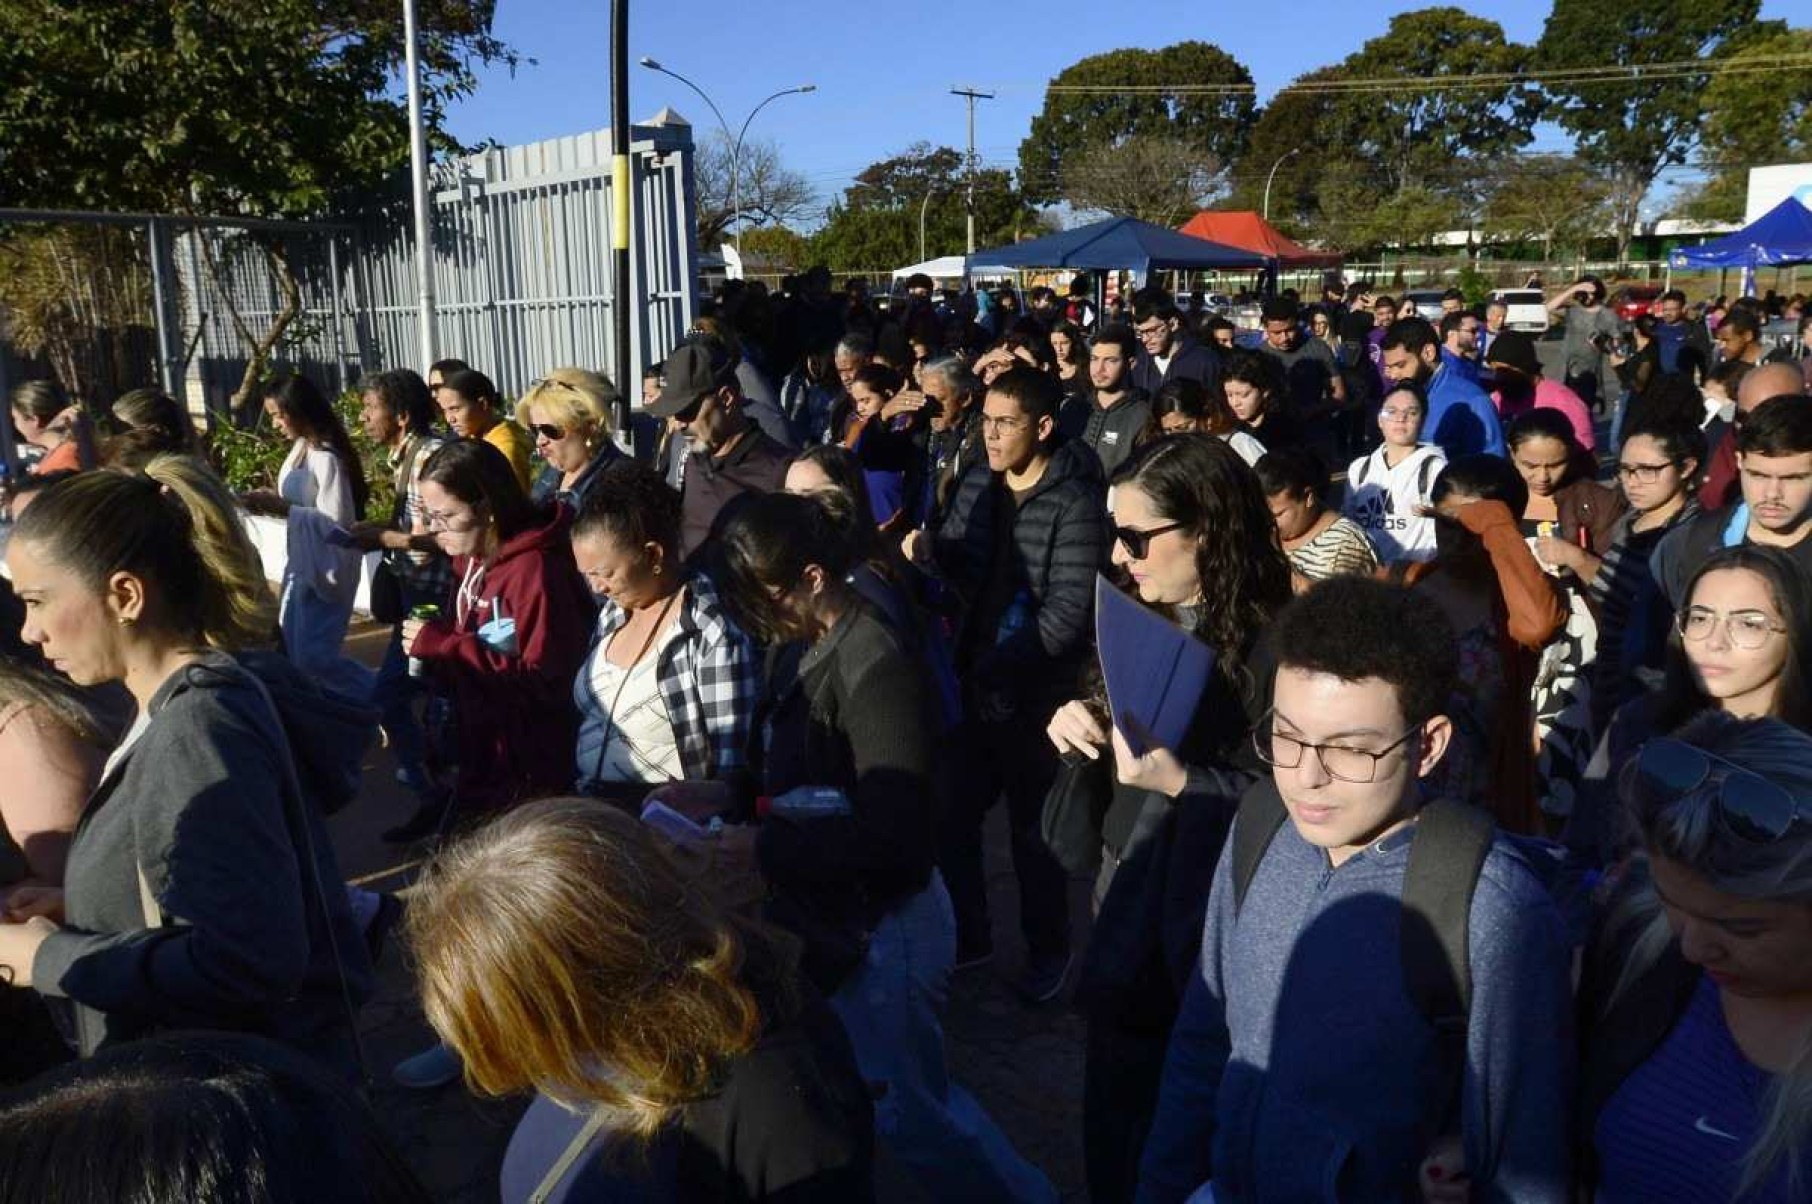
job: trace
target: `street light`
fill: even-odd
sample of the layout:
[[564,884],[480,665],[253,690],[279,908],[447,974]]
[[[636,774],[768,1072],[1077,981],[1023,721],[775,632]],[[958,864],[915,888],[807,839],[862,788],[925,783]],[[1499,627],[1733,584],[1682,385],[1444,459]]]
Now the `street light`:
[[1273,164],[1267,176],[1262,207],[1262,216],[1267,222],[1269,217],[1269,201],[1272,184],[1275,175],[1282,163],[1300,152],[1302,148],[1298,146],[1287,151]]
[[739,259],[742,253],[743,221],[741,215],[739,170],[740,166],[740,151],[749,126],[761,109],[773,101],[787,95],[816,92],[816,84],[807,84],[780,90],[765,98],[752,109],[732,142],[727,122],[719,108],[697,84],[679,73],[665,67],[651,57],[644,56],[639,59],[640,66],[670,76],[690,88],[704,100],[718,120],[726,141],[731,143],[730,171],[733,213],[736,219],[736,247]]

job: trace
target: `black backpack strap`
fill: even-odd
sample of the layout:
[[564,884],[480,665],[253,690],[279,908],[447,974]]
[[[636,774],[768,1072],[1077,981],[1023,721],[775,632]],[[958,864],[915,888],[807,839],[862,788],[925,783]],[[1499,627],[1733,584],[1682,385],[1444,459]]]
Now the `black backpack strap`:
[[1431,1137],[1454,1130],[1467,1058],[1467,1042],[1472,991],[1468,957],[1470,908],[1482,867],[1496,835],[1491,817],[1479,808],[1439,799],[1422,808],[1410,848],[1402,900],[1400,943],[1405,988],[1412,1002],[1435,1030],[1440,1071]]
[[1242,904],[1248,889],[1271,842],[1288,816],[1272,777],[1267,774],[1254,783],[1242,794],[1232,832],[1233,877],[1236,915]]

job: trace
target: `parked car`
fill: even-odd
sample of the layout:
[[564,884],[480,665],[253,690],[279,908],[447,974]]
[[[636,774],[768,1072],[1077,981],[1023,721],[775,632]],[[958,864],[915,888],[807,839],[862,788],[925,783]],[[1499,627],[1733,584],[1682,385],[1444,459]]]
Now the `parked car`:
[[1545,333],[1550,325],[1550,317],[1542,291],[1538,289],[1501,289],[1493,291],[1492,300],[1503,303],[1507,310],[1505,325],[1507,329],[1538,335]]
[[1403,300],[1414,302],[1416,315],[1432,322],[1438,321],[1442,311],[1441,302],[1446,289],[1412,289],[1403,291],[1399,298],[1399,306]]
[[1616,289],[1610,296],[1609,303],[1618,318],[1627,324],[1651,310],[1664,290],[1660,285],[1626,285]]

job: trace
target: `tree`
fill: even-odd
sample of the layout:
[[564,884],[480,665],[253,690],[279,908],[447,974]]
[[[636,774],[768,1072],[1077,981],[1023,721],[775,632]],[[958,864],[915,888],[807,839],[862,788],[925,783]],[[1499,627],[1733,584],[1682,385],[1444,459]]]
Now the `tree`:
[[[776,142],[744,140],[733,182],[731,166],[732,145],[721,130],[705,138],[697,148],[694,167],[698,203],[697,224],[700,246],[716,246],[739,224],[748,229],[785,224],[806,214],[816,197],[808,179],[784,165]],[[741,209],[737,211],[735,194],[739,194]]]
[[1572,155],[1523,156],[1498,164],[1486,185],[1481,222],[1486,235],[1508,242],[1541,244],[1544,260],[1552,261],[1555,244],[1578,247],[1590,238],[1602,236],[1609,226],[1613,182],[1602,172]]
[[[1575,136],[1581,156],[1611,174],[1614,187],[1612,202],[1620,259],[1626,258],[1642,201],[1664,168],[1685,162],[1705,116],[1705,75],[1662,68],[1645,75],[1638,72],[1612,79],[1549,79],[1550,115]],[[1729,51],[1734,37],[1755,26],[1760,0],[1736,0],[1710,5],[1698,0],[1555,0],[1537,47],[1538,66],[1546,72],[1597,67],[1607,63],[1637,68],[1715,58]]]
[[810,239],[785,226],[773,225],[749,230],[743,237],[743,250],[751,258],[759,257],[766,266],[766,270],[787,273],[802,271],[812,262]]
[[1232,167],[1230,205],[1236,209],[1263,210],[1266,186],[1271,184],[1270,219],[1291,233],[1309,235],[1320,207],[1319,185],[1326,168],[1334,162],[1357,162],[1357,150],[1346,143],[1335,126],[1336,94],[1320,91],[1322,85],[1346,78],[1343,67],[1325,67],[1306,74],[1275,95],[1256,118],[1244,156]]
[[[919,142],[898,155],[868,166],[827,210],[827,221],[812,238],[813,257],[834,267],[852,270],[871,270],[920,260],[920,217],[924,219],[926,257],[965,250],[967,177],[960,151]],[[978,247],[1016,241],[1024,232],[1043,228],[1039,218],[1004,169],[985,169],[975,174],[975,201]]]
[[[1708,220],[1740,221],[1745,214],[1748,166],[1795,161],[1812,155],[1812,29],[1769,28],[1732,38],[1732,50],[1709,79],[1702,97],[1705,114],[1700,137],[1701,157],[1707,161],[1708,178],[1685,205],[1688,215]],[[1774,68],[1796,61],[1803,65],[1800,70],[1782,72]]]
[[[1157,50],[1121,49],[1087,57],[1064,69],[1048,83],[1044,103],[1019,151],[1019,180],[1026,197],[1034,203],[1052,203],[1061,197],[1069,164],[1087,149],[1118,145],[1138,135],[1171,137],[1197,148],[1205,162],[1228,163],[1242,152],[1255,110],[1250,72],[1240,62],[1212,44],[1190,40]],[[1180,84],[1198,88],[1222,85],[1227,91],[1166,92],[1163,86]]]
[[[65,0],[50,6],[34,0],[0,0],[0,69],[9,84],[0,94],[0,205],[297,219],[348,212],[397,195],[409,157],[409,125],[395,82],[404,54],[402,22],[394,4],[377,0],[323,4],[316,0]],[[421,12],[425,113],[437,149],[458,149],[441,127],[446,106],[475,88],[474,63],[516,59],[490,32],[492,0],[428,0]],[[283,303],[262,331],[253,331],[242,314],[229,314],[248,343],[249,363],[234,406],[243,408],[300,309],[300,291],[282,239],[250,236],[279,282]]]
[[1218,165],[1190,143],[1170,136],[1137,134],[1120,143],[1091,146],[1074,155],[1064,169],[1063,198],[1073,209],[1129,216],[1166,226],[1175,226],[1206,206],[1221,189]]

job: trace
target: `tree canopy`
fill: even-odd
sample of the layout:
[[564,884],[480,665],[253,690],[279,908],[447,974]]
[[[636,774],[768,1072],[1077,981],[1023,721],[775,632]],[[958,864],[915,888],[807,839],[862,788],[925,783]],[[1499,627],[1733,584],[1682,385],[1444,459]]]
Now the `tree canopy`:
[[[1029,200],[1042,204],[1062,200],[1065,177],[1076,157],[1090,150],[1120,145],[1136,136],[1173,138],[1197,149],[1206,160],[1226,164],[1242,152],[1255,112],[1251,72],[1237,60],[1209,42],[1187,41],[1157,50],[1119,49],[1087,57],[1062,70],[1048,83],[1044,103],[1019,151],[1019,185]],[[1222,85],[1229,91],[1165,92],[1164,86],[1180,84],[1198,88]]]
[[[814,257],[835,267],[863,271],[918,261],[920,216],[923,211],[926,256],[961,253],[966,246],[966,179],[961,151],[920,142],[889,158],[868,166],[828,209],[826,224],[811,238]],[[975,199],[978,247],[1006,243],[1043,229],[1041,219],[1016,187],[1009,171],[985,168],[976,174]]]

